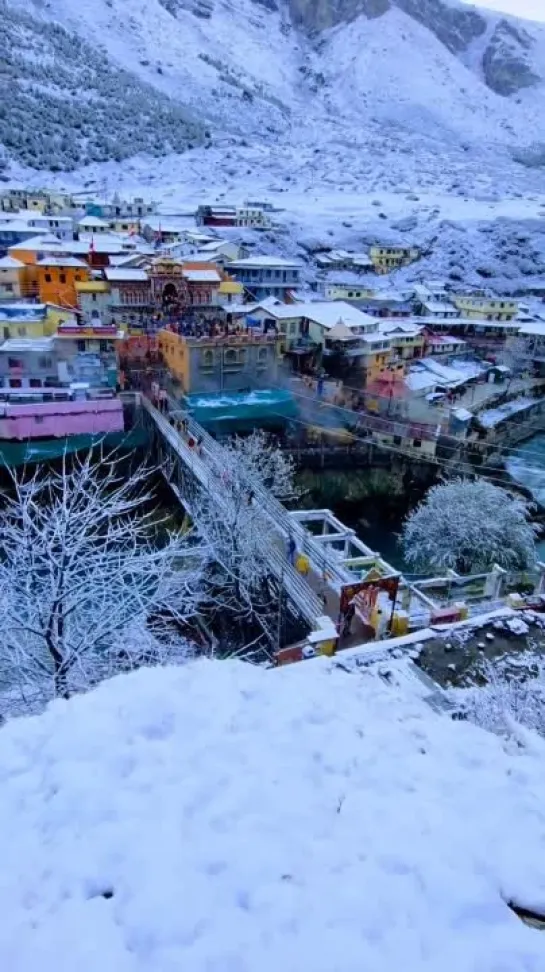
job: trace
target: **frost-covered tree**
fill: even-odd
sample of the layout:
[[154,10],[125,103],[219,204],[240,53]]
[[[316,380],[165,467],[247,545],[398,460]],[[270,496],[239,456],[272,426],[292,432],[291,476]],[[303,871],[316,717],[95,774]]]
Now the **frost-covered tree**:
[[100,463],[90,455],[63,462],[59,471],[37,471],[31,476],[14,473],[10,492],[3,497],[0,572],[0,708],[9,711],[31,709],[52,698],[85,689],[110,674],[145,663],[176,660],[192,649],[180,634],[180,625],[195,614],[201,590],[201,552],[191,535],[158,534],[158,523],[147,486],[149,470],[142,469],[125,478],[114,457],[103,457]]
[[279,548],[278,529],[256,501],[256,491],[264,487],[282,500],[294,495],[294,465],[261,431],[246,438],[235,438],[214,455],[214,475],[220,498],[219,503],[209,493],[202,495],[193,510],[194,521],[209,553],[208,574],[216,597],[223,611],[230,611],[240,627],[244,626],[249,634],[255,624],[265,632],[269,643],[275,643],[274,621],[281,593],[271,575],[270,562],[270,547]]
[[541,658],[529,660],[526,670],[521,667],[515,672],[509,672],[499,663],[485,662],[481,672],[485,684],[466,689],[452,689],[449,694],[452,701],[468,719],[484,729],[504,735],[521,738],[520,727],[545,735],[545,663]]
[[495,564],[507,569],[524,569],[535,563],[535,527],[529,520],[529,506],[521,497],[515,496],[483,479],[472,481],[456,480],[432,487],[423,501],[408,517],[403,527],[402,540],[406,559],[415,569],[425,571],[442,571],[449,568],[465,574],[488,570]]

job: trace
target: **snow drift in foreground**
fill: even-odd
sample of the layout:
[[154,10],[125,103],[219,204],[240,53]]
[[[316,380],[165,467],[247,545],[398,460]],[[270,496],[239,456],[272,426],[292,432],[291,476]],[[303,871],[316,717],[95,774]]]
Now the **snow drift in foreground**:
[[505,899],[545,910],[545,777],[537,749],[508,753],[498,738],[431,712],[424,703],[369,675],[352,675],[314,663],[270,673],[233,663],[201,662],[178,669],[144,670],[112,680],[86,696],[55,704],[41,717],[15,721],[0,730],[0,860],[0,968],[16,972],[182,972],[302,972],[414,972],[541,972],[545,966],[545,935],[522,924],[506,906]]

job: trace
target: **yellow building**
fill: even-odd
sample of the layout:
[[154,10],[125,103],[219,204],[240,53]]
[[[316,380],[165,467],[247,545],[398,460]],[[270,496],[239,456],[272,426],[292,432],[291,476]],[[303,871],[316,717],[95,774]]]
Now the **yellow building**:
[[425,337],[421,327],[399,321],[385,321],[379,321],[379,328],[380,332],[389,338],[394,355],[404,360],[422,357],[424,353]]
[[72,315],[64,309],[50,304],[39,304],[20,302],[0,305],[0,339],[5,340],[13,338],[38,338],[50,336],[56,332],[59,324],[72,319]]
[[9,256],[0,259],[0,300],[6,300],[19,299],[24,296],[23,284],[25,268],[23,263]]
[[398,246],[375,245],[370,247],[369,254],[375,270],[378,273],[387,273],[413,262],[419,258],[420,252],[418,248]]
[[355,284],[333,283],[327,283],[324,288],[324,292],[327,299],[332,300],[364,300],[373,297],[375,292],[373,288],[366,287],[362,285]]
[[465,319],[511,321],[518,314],[518,301],[506,298],[493,298],[479,295],[453,296],[453,303]]
[[218,291],[218,297],[219,303],[223,305],[227,304],[236,303],[242,299],[244,289],[243,285],[236,281],[229,279],[225,279],[220,283]]
[[224,391],[238,392],[248,388],[256,376],[264,381],[276,382],[277,355],[276,350],[277,337],[273,334],[254,334],[251,330],[238,334],[218,334],[199,337],[180,335],[165,329],[159,331],[157,337],[158,349],[170,373],[181,385],[185,394]]
[[129,217],[123,217],[119,216],[109,222],[109,227],[112,232],[136,235],[140,235],[141,229],[140,220]]

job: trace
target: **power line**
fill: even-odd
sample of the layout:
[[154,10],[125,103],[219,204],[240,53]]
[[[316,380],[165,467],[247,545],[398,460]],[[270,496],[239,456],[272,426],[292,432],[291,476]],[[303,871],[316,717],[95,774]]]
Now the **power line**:
[[[346,413],[358,421],[367,417],[381,423],[381,427],[374,430],[378,434],[384,434],[399,435],[399,428],[395,431],[395,426],[406,425],[408,432],[411,426],[417,432],[428,424],[401,418],[376,416],[358,412],[338,404],[311,397],[295,390],[289,389],[294,396],[312,404],[320,409],[327,408]],[[442,441],[441,448],[453,453],[459,450],[467,440],[462,440],[451,434],[440,432],[440,438],[450,440],[456,444],[451,446]],[[502,446],[489,443],[497,453],[508,453],[509,458],[516,457],[521,450],[507,446]],[[532,455],[543,458],[543,454],[535,450],[525,450],[521,454],[522,459]],[[430,434],[421,436],[429,441],[437,440],[438,436]],[[287,390],[277,383],[274,387],[280,390]],[[412,438],[420,438],[418,434],[413,434]],[[545,461],[542,469],[545,469]],[[429,428],[433,428],[430,423]]]

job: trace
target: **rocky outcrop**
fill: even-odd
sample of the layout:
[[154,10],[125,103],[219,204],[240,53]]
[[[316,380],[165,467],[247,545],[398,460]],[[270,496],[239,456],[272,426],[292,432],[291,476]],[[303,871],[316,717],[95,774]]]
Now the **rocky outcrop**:
[[506,20],[501,20],[496,26],[483,57],[482,63],[485,80],[488,86],[500,95],[508,96],[537,83],[541,80],[531,68],[528,62],[528,58],[532,47],[532,39],[528,33],[522,29],[518,29]]
[[440,0],[289,0],[291,14],[295,23],[311,30],[322,30],[353,19],[362,14],[370,18],[380,17],[393,7],[397,7],[433,31],[440,40],[453,52],[458,52],[466,48],[471,41],[486,31],[486,20],[476,10],[453,7],[444,3]]
[[[454,6],[444,0],[287,0],[294,24],[312,32],[318,32],[352,20],[363,14],[370,19],[380,17],[393,8],[399,9],[431,31],[454,55],[460,55],[467,50],[470,44],[485,34],[489,21],[485,15],[470,7]],[[530,58],[533,41],[527,32],[502,19],[497,23],[483,56],[482,65],[485,82],[496,93],[506,96],[511,95],[542,80],[532,69]],[[254,0],[259,3],[279,2],[277,0]]]

